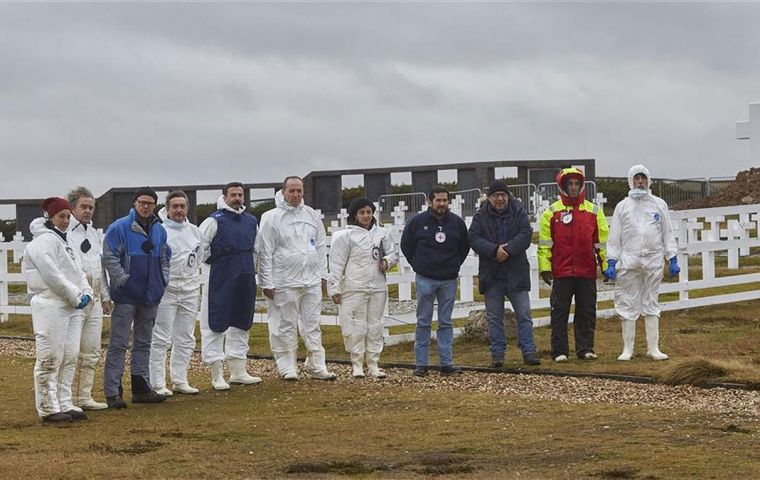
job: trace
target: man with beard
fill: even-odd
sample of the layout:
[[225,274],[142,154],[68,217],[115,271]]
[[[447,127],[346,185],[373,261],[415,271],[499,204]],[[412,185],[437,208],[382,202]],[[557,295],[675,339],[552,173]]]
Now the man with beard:
[[460,267],[469,253],[468,232],[464,221],[449,210],[449,194],[446,188],[440,185],[433,187],[428,196],[428,210],[417,214],[409,220],[403,231],[400,246],[406,259],[416,273],[417,323],[415,335],[415,368],[413,372],[415,376],[426,376],[429,368],[429,350],[434,303],[437,297],[438,305],[438,319],[437,338],[441,375],[461,374],[462,370],[453,363],[453,323],[451,317],[456,296],[457,282]]
[[227,361],[231,373],[229,382],[233,384],[251,385],[261,383],[261,378],[249,375],[246,370],[249,334],[253,321],[256,289],[254,248],[257,232],[257,219],[247,212],[244,203],[244,185],[239,182],[231,182],[224,187],[217,203],[218,210],[210,215],[200,226],[204,250],[204,261],[211,266],[206,302],[201,318],[202,361],[211,368],[213,390],[228,390],[231,386],[224,380],[224,361]]

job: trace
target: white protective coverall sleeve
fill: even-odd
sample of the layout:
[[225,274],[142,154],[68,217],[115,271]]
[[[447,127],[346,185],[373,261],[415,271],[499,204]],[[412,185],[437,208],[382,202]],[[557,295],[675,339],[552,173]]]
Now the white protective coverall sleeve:
[[350,230],[344,229],[333,233],[329,252],[329,273],[327,290],[330,297],[343,293],[343,280],[350,251]]

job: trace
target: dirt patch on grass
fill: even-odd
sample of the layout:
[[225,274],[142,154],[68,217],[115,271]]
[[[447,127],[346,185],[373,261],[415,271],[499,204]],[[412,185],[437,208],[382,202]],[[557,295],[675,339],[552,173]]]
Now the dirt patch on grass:
[[139,455],[155,451],[161,448],[165,443],[147,440],[142,442],[137,442],[124,446],[117,446],[109,445],[104,443],[90,444],[89,449],[92,451],[112,454],[127,455]]
[[410,468],[418,473],[428,475],[451,475],[469,473],[473,473],[476,469],[470,462],[471,458],[463,456],[446,453],[436,452],[416,456],[416,462],[421,466]]
[[594,476],[599,478],[608,479],[618,479],[622,480],[627,479],[632,479],[636,478],[638,473],[640,470],[637,468],[631,467],[625,466],[627,467],[617,467],[609,469],[602,470],[596,473]]
[[331,474],[351,476],[352,475],[366,475],[378,471],[383,471],[391,468],[387,465],[372,463],[360,460],[355,460],[339,461],[317,462],[300,462],[291,464],[286,467],[285,473],[295,475],[320,474]]

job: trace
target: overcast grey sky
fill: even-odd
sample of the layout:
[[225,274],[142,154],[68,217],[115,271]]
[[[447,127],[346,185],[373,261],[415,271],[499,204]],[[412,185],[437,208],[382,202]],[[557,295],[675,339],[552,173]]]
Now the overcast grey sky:
[[62,193],[78,183],[89,186],[99,195],[111,186],[279,180],[287,174],[305,174],[313,170],[516,159],[596,158],[598,175],[625,175],[630,164],[644,162],[655,176],[680,178],[731,175],[750,166],[748,142],[736,140],[735,121],[748,119],[748,103],[760,100],[760,4],[505,3],[501,4],[428,3],[408,4],[82,4],[0,4],[0,198],[45,196]]

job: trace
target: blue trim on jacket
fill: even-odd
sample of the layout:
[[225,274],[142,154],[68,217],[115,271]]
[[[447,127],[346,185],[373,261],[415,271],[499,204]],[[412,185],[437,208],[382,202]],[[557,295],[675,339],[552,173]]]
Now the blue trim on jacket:
[[112,300],[117,303],[158,305],[163,295],[169,278],[169,263],[171,252],[167,242],[167,234],[159,219],[154,214],[149,221],[150,239],[138,221],[135,210],[131,209],[128,215],[118,219],[109,226],[105,234],[103,249],[103,265],[109,276],[109,293]]

